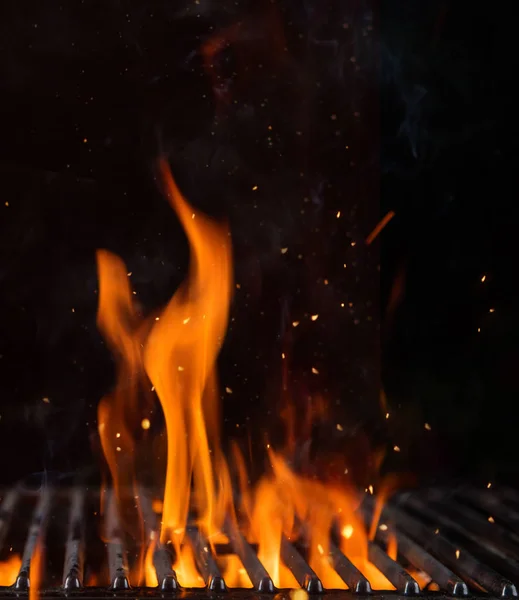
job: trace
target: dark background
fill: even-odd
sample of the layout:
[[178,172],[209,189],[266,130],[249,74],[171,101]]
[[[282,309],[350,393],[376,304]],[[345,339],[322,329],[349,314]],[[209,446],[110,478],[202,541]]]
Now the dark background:
[[[262,434],[276,427],[283,402],[281,352],[289,356],[288,394],[299,412],[319,393],[333,406],[332,415],[313,431],[316,453],[341,452],[361,470],[369,470],[372,448],[388,447],[385,469],[410,470],[432,481],[460,475],[483,480],[510,479],[517,473],[514,433],[519,423],[517,367],[519,363],[514,250],[513,187],[514,126],[506,119],[511,77],[505,18],[486,7],[446,1],[358,1],[201,2],[128,1],[49,3],[7,0],[0,10],[0,113],[1,125],[0,164],[0,432],[3,480],[8,481],[35,472],[70,474],[96,463],[96,405],[115,380],[113,362],[96,328],[97,282],[94,250],[104,246],[124,258],[144,313],[165,303],[186,274],[188,255],[185,238],[155,179],[155,158],[166,153],[178,183],[193,205],[230,222],[234,247],[236,288],[227,340],[220,359],[221,386],[234,392],[222,395],[225,433],[243,439],[263,440]],[[396,215],[373,245],[365,245],[365,238],[389,209]],[[219,50],[204,69],[203,50],[222,41]],[[380,403],[381,376],[387,399]]]

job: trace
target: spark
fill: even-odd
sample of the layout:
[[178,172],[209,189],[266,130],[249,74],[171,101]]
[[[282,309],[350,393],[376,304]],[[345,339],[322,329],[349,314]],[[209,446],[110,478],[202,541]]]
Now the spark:
[[314,367],[313,366],[311,370],[313,374],[319,374],[319,371]]
[[370,494],[373,495],[374,491],[373,485],[370,484],[368,487]]
[[438,533],[439,535],[439,531],[441,531],[437,528],[434,533],[437,535]]
[[185,326],[188,322],[189,324],[190,318],[191,317],[186,317],[188,318],[183,319],[183,323]]
[[351,524],[347,524],[342,530],[342,534],[346,539],[350,539],[353,534],[354,530],[354,529]]
[[341,211],[339,210],[336,215],[337,220],[339,217],[340,219],[341,213]]
[[389,419],[390,414],[388,411],[385,416],[386,419]]
[[184,367],[182,366],[178,366],[177,368],[179,372],[180,372],[184,371]]
[[295,327],[297,327],[299,325],[299,321],[294,321],[293,323],[292,321],[292,326]]
[[226,387],[225,389],[226,393],[231,394],[233,393],[232,389],[230,387]]
[[116,448],[117,452],[121,452],[121,449],[118,445]]
[[343,303],[341,303],[341,307],[344,308],[345,304]]
[[88,141],[87,137],[86,139],[85,137],[83,140],[83,143],[87,143]]
[[354,241],[352,241],[350,245],[353,247],[356,246],[356,242]]
[[285,353],[281,353],[282,360],[283,359],[285,359]]
[[149,419],[148,418],[144,418],[141,422],[141,426],[143,430],[147,430],[150,429],[151,424]]
[[455,553],[456,557],[456,559],[459,559],[460,554],[460,550],[458,548]]
[[194,221],[196,215],[194,214],[196,213],[192,213],[191,217]]
[[343,428],[341,424],[337,424],[336,427],[337,430],[339,431],[343,431]]
[[488,520],[490,523],[495,523],[494,518],[491,516],[490,517],[489,515]]
[[252,191],[256,191],[258,190],[258,186],[256,185],[252,187]]
[[120,438],[121,437],[121,433],[119,432],[116,433],[116,438]]
[[384,228],[391,220],[395,215],[395,211],[389,211],[383,218],[376,226],[366,239],[366,244],[369,245],[372,243]]
[[494,313],[495,312],[495,308],[490,308],[489,311],[490,313]]
[[483,275],[481,278],[481,282],[484,283],[486,280],[486,275]]
[[320,554],[322,555],[324,554],[324,550],[321,544],[318,544],[317,547]]
[[424,426],[426,430],[431,431],[431,427],[430,424],[426,423],[425,422]]
[[379,530],[383,531],[387,531],[388,530],[388,526],[385,524],[383,523],[379,525]]
[[286,254],[288,250],[288,249],[286,246],[285,248],[281,248],[281,254]]
[[158,321],[160,320],[160,317],[155,317],[155,320]]
[[487,489],[490,489],[492,485],[492,484],[490,481],[487,485]]
[[312,314],[311,319],[312,321],[316,321],[318,319],[319,315],[317,314],[313,315]]
[[44,403],[49,404],[50,404],[50,399],[48,397],[44,397],[42,400]]
[[396,452],[400,452],[400,447],[396,445],[393,448],[394,451]]

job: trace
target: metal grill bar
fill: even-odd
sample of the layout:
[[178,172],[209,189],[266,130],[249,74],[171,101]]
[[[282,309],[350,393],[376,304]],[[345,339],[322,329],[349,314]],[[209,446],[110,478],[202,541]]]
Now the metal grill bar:
[[199,529],[195,526],[191,526],[186,529],[186,535],[187,539],[194,551],[196,563],[205,582],[209,590],[217,592],[224,592],[227,588],[216,562],[211,552],[208,541]]
[[21,567],[15,583],[15,589],[22,591],[28,589],[30,585],[30,569],[31,561],[38,543],[42,542],[52,498],[52,491],[48,488],[43,488],[33,515],[23,553]]
[[122,533],[117,512],[116,501],[114,493],[111,489],[106,495],[106,522],[105,520],[108,557],[110,581],[111,581],[111,589],[115,591],[124,590],[130,588],[128,573],[127,559],[122,538]]
[[419,585],[412,576],[403,569],[399,564],[394,561],[374,542],[370,542],[368,549],[368,560],[375,565],[395,587],[397,590],[405,595],[418,595],[420,591]]
[[8,491],[4,498],[0,507],[0,548],[2,547],[17,503],[20,495],[20,492],[18,486]]
[[83,490],[78,488],[72,491],[70,516],[69,520],[68,533],[64,566],[63,587],[67,590],[79,589],[82,587],[84,563],[84,513],[85,495]]
[[347,585],[350,590],[359,594],[366,594],[371,593],[371,586],[368,580],[342,552],[332,543],[330,543],[329,550],[329,554],[332,560],[335,569],[341,578]]
[[240,559],[255,589],[261,592],[274,592],[275,588],[272,580],[252,548],[241,534],[234,520],[228,518],[225,525],[225,532],[229,539],[233,550]]
[[323,589],[322,582],[306,561],[291,543],[282,535],[281,546],[281,557],[283,561],[291,571],[303,589],[310,593],[322,593]]
[[155,569],[158,585],[162,591],[170,591],[177,590],[179,586],[175,572],[172,567],[170,551],[162,545],[160,538],[158,522],[157,517],[153,510],[150,498],[146,491],[142,490],[139,495],[144,522],[148,540],[152,543],[156,541],[153,551],[153,565]]

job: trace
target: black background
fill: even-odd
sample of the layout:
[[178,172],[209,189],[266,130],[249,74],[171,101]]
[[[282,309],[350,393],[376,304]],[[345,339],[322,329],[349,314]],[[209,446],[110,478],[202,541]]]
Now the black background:
[[[385,469],[411,470],[435,481],[461,474],[483,480],[512,479],[517,470],[514,433],[519,423],[517,367],[519,363],[514,248],[513,123],[506,119],[510,90],[509,39],[499,11],[456,2],[365,1],[192,2],[8,2],[1,6],[0,289],[0,431],[3,481],[37,472],[70,474],[96,463],[96,404],[113,383],[114,365],[95,324],[97,297],[95,248],[105,247],[123,256],[144,313],[165,303],[186,274],[188,252],[184,236],[155,179],[155,157],[164,152],[183,191],[195,206],[230,222],[234,248],[236,289],[227,339],[219,363],[222,391],[225,431],[228,436],[258,440],[278,422],[281,409],[281,351],[290,356],[290,400],[303,412],[310,396],[323,395],[333,407],[333,416],[314,431],[316,451],[342,453],[366,471],[371,447],[388,446]],[[372,246],[365,245],[365,238],[389,209],[397,214]],[[223,36],[228,41],[204,70],[201,47]],[[380,407],[381,372],[388,403]]]

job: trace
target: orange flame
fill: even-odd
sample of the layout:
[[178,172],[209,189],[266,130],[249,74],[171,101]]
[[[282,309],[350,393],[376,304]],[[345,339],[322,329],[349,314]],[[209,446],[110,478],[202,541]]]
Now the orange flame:
[[8,559],[4,561],[0,561],[0,586],[8,586],[12,585],[15,581],[21,567],[22,562],[20,556],[17,554],[12,554]]
[[29,600],[38,600],[40,596],[39,591],[41,586],[43,559],[43,552],[41,540],[38,540],[31,559],[30,571]]
[[[188,279],[175,294],[152,329],[145,345],[145,366],[161,403],[165,417],[168,445],[162,535],[165,539],[185,527],[190,503],[190,482],[193,477],[195,506],[207,530],[220,526],[223,515],[216,515],[217,494],[213,464],[219,463],[219,472],[226,471],[218,446],[217,391],[215,361],[226,331],[231,293],[232,272],[230,235],[227,226],[215,223],[193,209],[182,196],[173,179],[166,162],[162,160],[161,169],[170,203],[177,213],[187,234],[192,254]],[[216,453],[213,460],[210,452]]]

